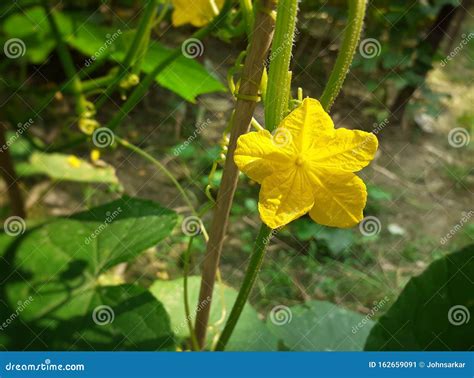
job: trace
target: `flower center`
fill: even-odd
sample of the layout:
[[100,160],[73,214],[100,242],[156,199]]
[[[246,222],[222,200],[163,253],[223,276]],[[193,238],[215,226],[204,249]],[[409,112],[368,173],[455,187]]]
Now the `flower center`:
[[300,167],[305,163],[305,159],[302,154],[299,154],[296,159],[295,161],[295,165],[299,167]]

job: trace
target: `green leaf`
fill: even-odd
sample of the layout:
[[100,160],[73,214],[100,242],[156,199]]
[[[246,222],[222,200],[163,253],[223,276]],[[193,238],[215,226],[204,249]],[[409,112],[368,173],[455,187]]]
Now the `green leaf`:
[[378,201],[391,201],[392,199],[392,194],[389,192],[378,186],[374,185],[368,185],[368,197],[373,200]]
[[304,218],[295,223],[295,234],[298,239],[303,241],[307,241],[315,238],[316,240],[324,242],[329,251],[337,255],[341,253],[353,244],[354,238],[352,231],[347,229],[340,229],[327,227],[319,225],[308,219]]
[[380,351],[402,350],[409,351],[438,351],[442,350],[457,351],[474,350],[474,328],[473,324],[474,308],[474,245],[470,245],[462,250],[444,257],[432,263],[421,275],[410,280],[395,303],[391,307],[378,321],[372,330],[365,346],[365,350]]
[[279,306],[275,307],[270,314],[269,328],[278,339],[289,349],[295,351],[358,351],[362,350],[367,336],[373,324],[369,316],[365,316],[324,301],[311,301],[304,304],[291,307]]
[[[177,221],[177,214],[150,201],[126,197],[73,216],[52,221],[27,233],[17,247],[14,264],[21,279],[8,283],[6,288],[8,303],[12,306],[30,296],[34,299],[21,313],[22,321],[28,323],[28,329],[35,329],[42,333],[50,349],[83,348],[106,349],[173,349],[174,341],[167,315],[160,303],[146,290],[132,285],[102,286],[104,273],[117,264],[131,260],[143,251],[155,245],[171,233]],[[96,312],[104,308],[115,318],[113,322],[101,326],[100,321],[94,322]],[[26,340],[23,347],[29,344]],[[31,348],[39,347],[33,344]]]
[[[276,340],[268,330],[265,324],[259,319],[258,314],[248,303],[244,309],[233,334],[225,350],[242,351],[267,351],[276,349]],[[171,281],[157,281],[151,286],[150,290],[155,297],[161,301],[170,315],[173,329],[176,335],[181,338],[185,338],[189,337],[189,332],[184,310],[183,287],[183,278]],[[211,348],[213,341],[222,330],[237,296],[237,292],[228,286],[217,283],[214,291],[209,323],[210,327],[207,336],[207,348]],[[200,277],[192,276],[188,278],[189,301],[192,313],[193,325],[195,318],[194,314],[199,299]]]
[[17,171],[20,176],[26,176],[42,174],[46,175],[55,180],[66,181],[97,183],[117,184],[118,180],[113,167],[109,166],[98,167],[91,164],[84,160],[79,159],[74,156],[55,153],[51,154],[36,152],[31,155],[29,162],[17,164]]
[[[182,55],[166,68],[162,73],[157,76],[156,81],[162,86],[177,93],[185,99],[191,102],[195,102],[197,95],[226,90],[222,83],[212,75],[207,72],[199,63]],[[171,54],[171,50],[161,45],[155,41],[152,41],[145,57],[142,63],[142,70],[146,73],[150,73],[158,63],[163,61]],[[132,40],[132,32],[124,33],[125,46],[116,50],[110,57],[120,63],[125,56],[125,52]]]
[[[64,13],[55,11],[54,16],[61,33],[68,44],[79,51],[87,57],[80,68],[84,68],[87,60],[94,56],[98,59],[105,58],[121,63],[133,39],[134,31],[123,31],[119,28],[98,26],[89,21],[89,18],[76,13]],[[156,81],[162,86],[176,93],[188,101],[195,102],[197,95],[213,92],[226,90],[222,83],[195,60],[181,56],[156,77]],[[34,7],[23,13],[11,16],[4,22],[3,31],[10,37],[20,38],[25,41],[27,58],[34,63],[40,63],[48,56],[54,46],[54,40],[51,35],[49,26],[43,9],[39,7]],[[141,67],[145,73],[151,72],[153,68],[171,54],[171,50],[152,40]]]

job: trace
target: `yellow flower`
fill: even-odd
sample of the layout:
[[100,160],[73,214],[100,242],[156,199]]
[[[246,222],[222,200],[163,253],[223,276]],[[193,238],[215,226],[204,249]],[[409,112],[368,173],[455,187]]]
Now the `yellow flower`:
[[74,155],[70,155],[67,160],[68,163],[70,167],[75,168],[79,168],[81,165],[81,161],[78,157]]
[[177,27],[189,23],[196,27],[201,27],[207,25],[219,12],[223,6],[225,0],[173,0],[173,4],[174,10],[172,16],[172,20],[173,26]]
[[90,160],[93,162],[97,162],[100,158],[100,151],[97,149],[92,149],[90,153]]
[[303,103],[286,117],[272,135],[268,130],[247,133],[238,139],[234,160],[239,169],[261,185],[258,209],[263,222],[271,228],[281,227],[309,212],[310,217],[319,224],[336,227],[350,227],[358,223],[363,217],[363,210],[366,204],[367,192],[364,182],[353,173],[367,166],[374,157],[379,143],[374,134],[357,130],[335,129],[332,120],[316,99],[306,98]]

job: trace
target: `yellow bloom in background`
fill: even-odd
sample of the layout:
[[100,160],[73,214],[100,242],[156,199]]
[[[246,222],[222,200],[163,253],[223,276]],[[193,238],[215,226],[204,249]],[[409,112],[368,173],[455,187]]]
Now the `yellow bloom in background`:
[[271,228],[281,227],[309,212],[310,217],[316,222],[323,225],[344,228],[353,226],[362,220],[367,197],[365,183],[353,173],[367,166],[374,157],[378,146],[378,141],[374,134],[357,130],[335,129],[332,120],[317,100],[308,98],[281,122],[273,135],[267,130],[252,132],[241,136],[238,141],[234,159],[238,168],[252,179],[261,184],[258,209],[264,223]]
[[189,23],[196,27],[201,27],[207,25],[214,17],[218,15],[224,4],[224,0],[173,0],[173,4],[174,10],[172,16],[172,20],[173,26],[177,27]]
[[100,158],[100,151],[97,149],[92,149],[90,153],[90,160],[93,162],[97,162]]
[[70,155],[67,160],[68,163],[70,167],[75,168],[79,168],[81,165],[81,161],[78,157],[74,155]]

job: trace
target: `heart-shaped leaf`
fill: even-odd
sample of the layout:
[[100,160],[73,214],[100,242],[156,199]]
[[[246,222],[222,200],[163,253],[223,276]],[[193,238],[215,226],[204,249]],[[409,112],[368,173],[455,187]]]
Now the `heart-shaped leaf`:
[[21,339],[20,334],[39,333],[42,337],[21,344],[21,348],[44,348],[45,343],[48,348],[65,349],[169,349],[173,347],[174,341],[167,314],[162,305],[146,290],[132,285],[102,286],[103,274],[119,263],[129,261],[146,249],[152,247],[171,233],[177,221],[175,213],[150,201],[126,197],[68,218],[58,219],[32,230],[17,244],[12,264],[15,268],[5,288],[10,309],[21,303],[21,323],[15,322],[19,329],[15,330],[16,338]]
[[448,350],[465,351],[474,349],[474,273],[474,245],[470,245],[462,250],[444,257],[432,263],[420,276],[412,278],[387,313],[382,316],[373,328],[367,340],[365,350],[378,351],[404,350],[409,351],[433,351]]

